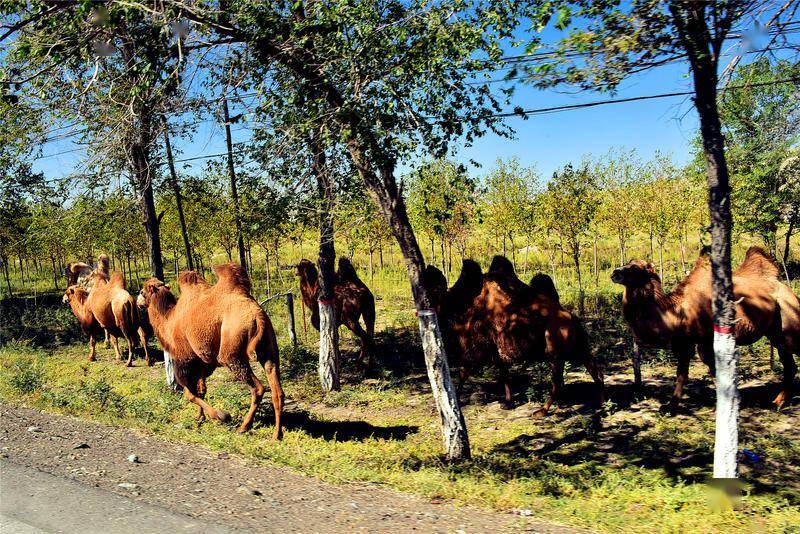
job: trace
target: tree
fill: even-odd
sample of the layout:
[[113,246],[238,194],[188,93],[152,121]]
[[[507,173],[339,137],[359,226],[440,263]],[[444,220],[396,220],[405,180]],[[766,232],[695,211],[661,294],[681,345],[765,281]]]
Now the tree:
[[595,177],[590,170],[587,162],[576,169],[569,163],[560,171],[555,172],[543,196],[541,203],[550,227],[558,233],[572,258],[576,273],[579,290],[579,311],[582,316],[585,312],[585,294],[580,263],[582,250],[585,245],[599,202],[599,196]]
[[627,261],[627,243],[630,236],[635,230],[636,217],[632,217],[630,213],[631,207],[638,205],[636,201],[635,184],[642,174],[642,163],[634,151],[611,151],[596,163],[593,172],[598,178],[598,185],[601,189],[597,216],[602,225],[616,235],[619,251],[619,266],[624,265]]
[[448,260],[453,244],[459,236],[463,234],[468,224],[474,202],[475,183],[463,167],[447,160],[435,160],[423,164],[411,174],[408,180],[408,196],[409,214],[415,228],[430,234],[432,243],[436,237],[440,243],[442,270],[446,273],[451,272],[452,266]]
[[160,118],[170,107],[178,89],[184,57],[181,35],[164,27],[163,20],[149,12],[113,2],[105,4],[64,2],[38,14],[39,2],[12,5],[9,10],[22,20],[35,20],[37,24],[20,24],[11,51],[3,58],[15,72],[27,73],[21,86],[26,98],[39,102],[56,117],[76,119],[84,124],[83,138],[89,140],[90,161],[95,169],[113,174],[125,169],[137,193],[141,217],[147,238],[151,274],[163,279],[163,265],[153,183],[156,179],[154,150],[162,125]]
[[538,179],[535,169],[522,167],[518,158],[513,158],[507,161],[498,160],[495,167],[491,170],[485,181],[485,190],[482,195],[481,210],[484,224],[495,232],[496,236],[501,239],[503,253],[506,254],[506,239],[510,244],[512,259],[516,264],[516,246],[514,240],[517,235],[526,231]]
[[[784,220],[783,207],[791,201],[790,192],[781,188],[780,166],[800,139],[800,81],[800,64],[779,60],[773,64],[764,56],[751,64],[740,65],[731,77],[730,84],[744,87],[740,90],[721,92],[719,104],[727,154],[730,164],[734,196],[733,213],[736,225],[745,231],[761,237],[768,250],[777,252],[777,228]],[[765,85],[752,85],[793,79],[794,82]]]
[[[717,379],[717,398],[714,478],[733,478],[737,476],[738,426],[737,350],[732,332],[735,314],[730,258],[732,221],[730,207],[730,182],[717,98],[718,71],[723,45],[734,27],[748,16],[755,20],[761,14],[769,13],[779,29],[781,16],[791,16],[793,2],[779,3],[751,0],[672,0],[665,2],[637,0],[622,4],[616,2],[598,3],[544,0],[531,2],[532,9],[529,14],[538,28],[546,27],[556,12],[555,28],[569,32],[560,42],[553,62],[537,65],[531,73],[539,85],[546,86],[567,82],[591,89],[613,89],[626,77],[663,64],[687,58],[694,88],[694,104],[699,117],[701,139],[706,171],[712,244],[711,260],[714,322],[714,345]],[[536,50],[538,43],[533,39],[528,51]]]

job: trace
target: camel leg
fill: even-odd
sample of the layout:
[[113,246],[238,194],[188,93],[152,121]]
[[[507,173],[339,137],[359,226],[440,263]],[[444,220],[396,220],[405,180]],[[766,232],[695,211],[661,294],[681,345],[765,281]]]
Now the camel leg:
[[668,410],[675,410],[678,406],[683,395],[683,389],[685,384],[688,379],[690,362],[693,347],[689,346],[678,345],[672,348],[677,357],[677,364],[676,381],[674,391],[668,406]]
[[633,350],[632,361],[634,373],[634,387],[635,391],[640,392],[642,391],[643,387],[641,371],[642,351],[641,347],[638,342],[634,339],[633,346]]
[[205,382],[203,374],[202,364],[194,366],[194,369],[187,369],[187,365],[179,359],[175,360],[175,377],[178,384],[182,386],[184,390],[184,397],[190,402],[200,407],[209,418],[216,419],[222,422],[226,422],[230,419],[230,415],[223,410],[214,408],[198,395],[205,396]]
[[128,354],[128,358],[126,364],[127,367],[132,367],[133,355],[133,339],[126,334],[124,334],[126,342],[127,342]]
[[586,361],[585,365],[595,384],[598,390],[598,406],[602,406],[605,402],[604,389],[604,379],[602,370],[594,360],[590,356]]
[[87,358],[88,359],[86,360],[91,362],[96,361],[95,352],[96,339],[94,334],[90,334],[89,337],[89,353]]
[[459,371],[459,382],[457,386],[457,396],[460,396],[462,393],[466,382],[469,376],[470,371],[466,365],[462,365]]
[[108,331],[105,328],[104,330],[104,348],[110,348],[109,337]]
[[251,389],[251,403],[249,409],[237,431],[239,433],[247,432],[251,428],[254,415],[266,389],[253,373],[248,360],[243,360],[233,357],[229,360],[228,367],[237,380],[245,383]]
[[563,359],[556,357],[553,363],[552,368],[551,393],[549,397],[543,406],[532,415],[535,419],[546,415],[554,401],[559,394],[564,381],[564,363]]
[[360,340],[361,349],[359,354],[358,363],[368,368],[371,367],[372,362],[371,339],[367,332],[362,327],[358,321],[346,320],[344,325],[353,332]]
[[116,360],[121,361],[122,359],[121,353],[119,347],[119,341],[117,336],[111,335],[109,336],[110,340],[114,350]]
[[137,331],[139,339],[144,351],[145,357],[145,361],[148,366],[152,366],[155,364],[155,360],[151,358],[148,348],[146,336],[143,328],[139,327]]
[[779,355],[783,368],[783,372],[782,389],[773,401],[775,408],[779,409],[783,408],[785,404],[791,400],[793,393],[793,386],[794,378],[797,372],[797,366],[794,360],[793,351],[781,344],[777,346]]
[[273,439],[278,440],[282,439],[283,435],[283,430],[281,420],[284,398],[284,393],[282,389],[280,381],[279,365],[277,359],[273,360],[265,360],[262,363],[268,382],[270,388],[275,415],[275,429],[273,435]]
[[[197,397],[201,399],[205,399],[206,389],[205,377],[201,376],[197,380],[196,393]],[[204,410],[202,406],[198,405],[198,415],[196,420],[198,427],[205,421],[206,415]]]
[[499,381],[503,386],[504,393],[503,404],[505,409],[511,409],[513,405],[512,402],[512,398],[513,398],[511,389],[508,366],[504,362],[500,361],[498,368]]
[[715,355],[713,349],[713,345],[705,345],[701,343],[697,345],[697,351],[700,358],[703,363],[707,366],[709,370],[709,374],[713,377],[716,375],[715,370],[716,366]]

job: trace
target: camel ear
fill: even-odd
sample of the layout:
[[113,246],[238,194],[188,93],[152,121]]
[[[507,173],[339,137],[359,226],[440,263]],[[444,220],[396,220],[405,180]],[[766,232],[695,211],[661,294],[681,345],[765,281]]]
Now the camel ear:
[[657,274],[656,273],[655,269],[652,263],[648,262],[646,265],[646,270],[651,273],[653,274]]

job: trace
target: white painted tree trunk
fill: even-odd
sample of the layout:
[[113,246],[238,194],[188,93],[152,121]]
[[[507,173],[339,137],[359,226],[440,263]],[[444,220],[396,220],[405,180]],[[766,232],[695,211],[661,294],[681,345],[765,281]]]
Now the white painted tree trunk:
[[178,391],[182,389],[177,382],[175,378],[174,365],[172,359],[170,355],[167,351],[164,351],[164,364],[166,380],[166,383],[169,388],[175,391]]
[[715,331],[713,343],[716,363],[716,424],[713,474],[714,478],[728,479],[737,477],[738,427],[739,403],[738,378],[738,357],[735,339],[731,333],[724,333]]
[[319,356],[319,364],[318,368],[322,388],[324,392],[336,391],[340,390],[339,366],[338,329],[336,325],[334,307],[333,303],[319,301],[320,329]]
[[423,310],[417,312],[426,366],[436,407],[440,415],[443,438],[448,460],[468,459],[471,455],[466,424],[460,408],[455,388],[452,381],[444,349],[443,341],[436,314],[431,310]]

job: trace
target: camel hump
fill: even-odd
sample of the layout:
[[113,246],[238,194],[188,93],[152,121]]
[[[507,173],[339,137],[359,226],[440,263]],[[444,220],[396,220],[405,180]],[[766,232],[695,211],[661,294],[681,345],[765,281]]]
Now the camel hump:
[[751,246],[747,251],[744,260],[737,270],[733,274],[736,276],[760,276],[766,278],[777,280],[780,276],[780,269],[774,257],[762,248],[758,246]]
[[124,289],[125,287],[125,280],[123,275],[120,271],[116,271],[111,274],[108,282],[110,286],[116,287]]
[[180,273],[177,280],[179,287],[198,285],[208,286],[208,284],[204,277],[199,273],[195,271],[187,271]]
[[530,284],[535,293],[546,296],[557,303],[560,303],[559,295],[552,279],[550,276],[544,273],[537,273],[532,277]]
[[483,281],[483,275],[479,264],[473,260],[465,259],[462,263],[462,269],[459,277],[452,289],[457,292],[473,296],[478,294],[481,290]]
[[489,268],[489,273],[515,277],[516,275],[514,267],[510,260],[504,256],[500,255],[493,256],[493,258]]
[[340,257],[338,263],[338,276],[340,280],[360,280],[354,267],[350,260],[344,257]]
[[226,264],[218,265],[214,267],[214,271],[218,279],[218,284],[241,289],[250,294],[252,288],[250,279],[242,267],[234,263],[228,263]]

